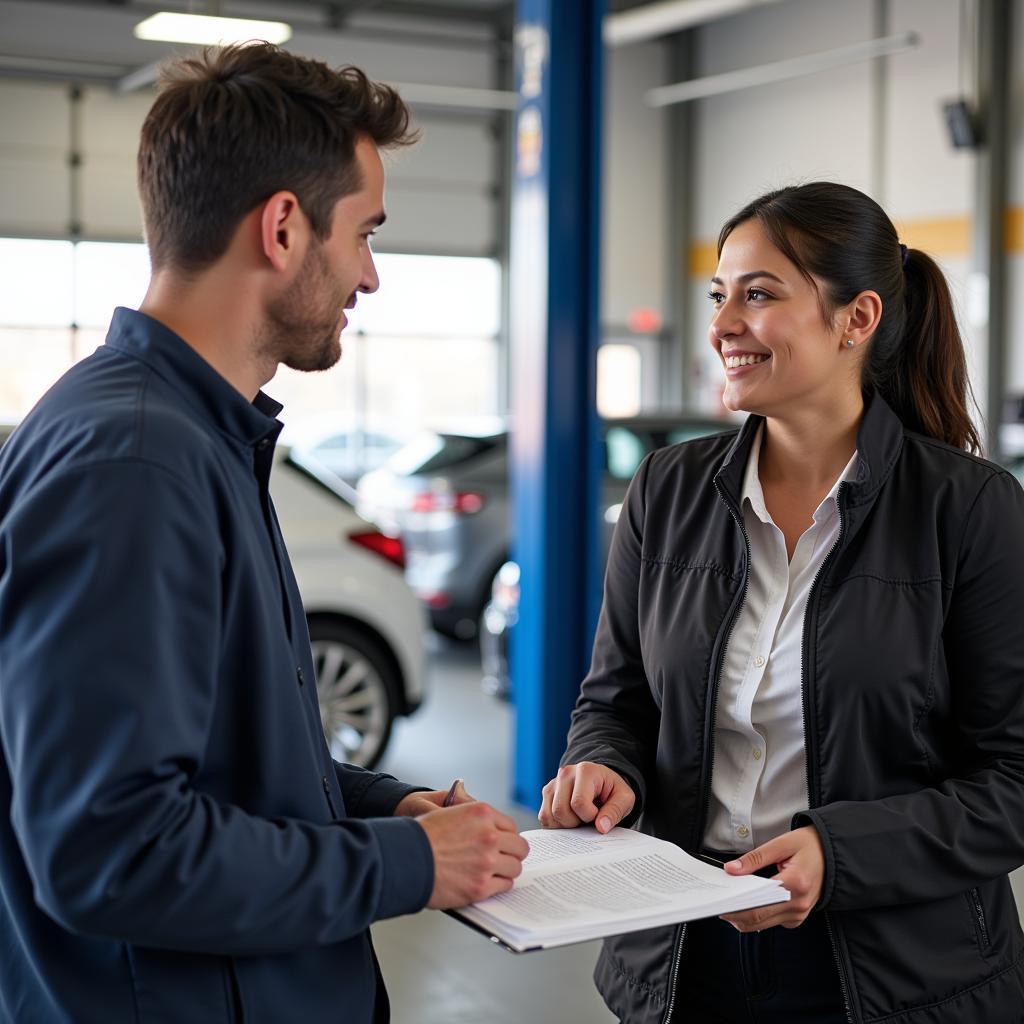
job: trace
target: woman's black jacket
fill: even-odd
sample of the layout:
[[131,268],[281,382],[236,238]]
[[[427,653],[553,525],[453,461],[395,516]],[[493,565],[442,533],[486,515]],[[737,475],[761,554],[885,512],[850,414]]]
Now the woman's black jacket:
[[[907,430],[878,396],[870,398],[858,439],[860,475],[840,488],[841,533],[813,585],[805,616],[802,685],[810,810],[796,816],[793,825],[814,824],[824,847],[827,874],[817,912],[826,915],[850,1020],[859,1024],[1010,1024],[1024,1020],[1024,940],[1006,873],[1024,863],[1024,494],[1015,479],[997,466]],[[609,766],[627,778],[637,794],[638,827],[694,852],[700,849],[708,812],[716,698],[725,645],[744,598],[749,556],[738,502],[744,469],[759,419],[752,416],[740,431],[685,443],[648,455],[630,486],[612,545],[591,669],[581,688],[563,764],[588,760]],[[611,1009],[631,1024],[685,1024],[687,1015],[685,925],[626,935],[606,942],[594,976]]]

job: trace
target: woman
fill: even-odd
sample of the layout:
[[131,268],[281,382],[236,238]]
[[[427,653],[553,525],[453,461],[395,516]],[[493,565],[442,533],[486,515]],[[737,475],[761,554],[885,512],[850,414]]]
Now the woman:
[[979,441],[968,416],[966,362],[944,277],[928,255],[902,246],[888,216],[866,195],[839,184],[817,183],[768,193],[737,213],[721,231],[709,340],[724,364],[726,406],[751,414],[741,430],[660,450],[647,457],[631,485],[615,534],[591,670],[583,684],[559,775],[544,788],[540,822],[549,827],[632,825],[725,864],[731,874],[777,870],[790,902],[708,921],[626,935],[607,941],[594,976],[610,1008],[631,1024],[734,1021],[782,1024],[885,1021],[889,1024],[1008,1024],[1024,1020],[1024,941],[1006,874],[1024,861],[1024,496],[1011,475],[974,455]]

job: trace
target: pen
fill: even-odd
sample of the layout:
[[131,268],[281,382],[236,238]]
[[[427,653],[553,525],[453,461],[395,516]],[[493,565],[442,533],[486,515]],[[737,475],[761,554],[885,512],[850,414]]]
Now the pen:
[[456,792],[459,786],[463,784],[464,780],[460,778],[456,778],[449,789],[445,797],[441,806],[444,808],[450,807],[454,804],[456,797]]

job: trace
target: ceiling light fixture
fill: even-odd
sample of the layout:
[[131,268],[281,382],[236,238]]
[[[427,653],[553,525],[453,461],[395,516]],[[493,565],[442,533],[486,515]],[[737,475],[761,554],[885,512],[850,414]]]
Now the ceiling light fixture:
[[224,45],[258,39],[273,43],[283,43],[292,36],[291,26],[283,22],[246,19],[166,12],[159,12],[140,22],[134,27],[134,34],[138,39],[176,42],[203,45]]

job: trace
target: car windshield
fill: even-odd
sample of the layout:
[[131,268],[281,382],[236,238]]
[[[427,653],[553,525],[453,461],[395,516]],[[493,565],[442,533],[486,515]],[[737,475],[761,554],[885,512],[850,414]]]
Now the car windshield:
[[500,440],[499,436],[477,437],[462,435],[428,433],[418,437],[395,453],[387,462],[387,468],[401,476],[438,472],[492,449]]

